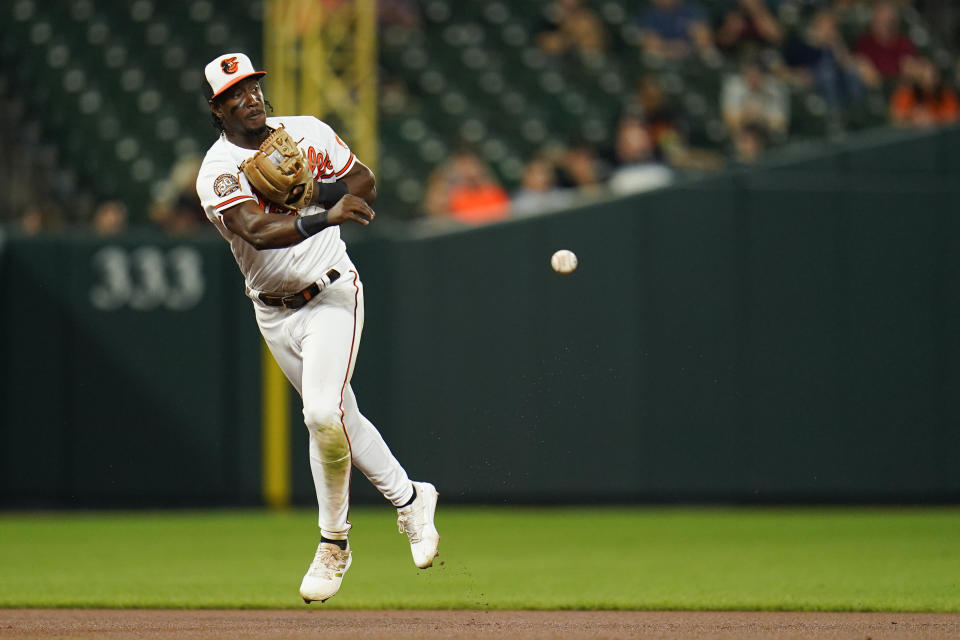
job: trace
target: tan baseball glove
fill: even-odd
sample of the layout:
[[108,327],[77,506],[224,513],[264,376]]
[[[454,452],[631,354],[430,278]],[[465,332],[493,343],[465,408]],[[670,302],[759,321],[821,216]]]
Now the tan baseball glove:
[[300,209],[306,207],[312,199],[314,187],[313,178],[304,155],[282,124],[281,127],[273,131],[261,145],[256,153],[241,164],[240,168],[254,189],[271,202],[293,209]]

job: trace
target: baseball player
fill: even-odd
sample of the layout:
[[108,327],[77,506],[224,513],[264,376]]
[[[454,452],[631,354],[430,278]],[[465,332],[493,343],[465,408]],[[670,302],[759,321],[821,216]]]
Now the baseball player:
[[430,568],[438,550],[439,535],[433,521],[438,495],[432,484],[411,481],[372,423],[361,414],[350,384],[364,320],[363,285],[340,237],[339,224],[369,225],[376,216],[370,205],[376,196],[374,175],[327,124],[311,116],[268,117],[259,79],[267,73],[255,69],[246,54],[230,53],[218,57],[205,66],[205,94],[220,136],[205,155],[197,180],[197,191],[207,216],[228,243],[246,281],[246,293],[252,300],[256,319],[264,339],[283,372],[302,396],[304,421],[309,432],[310,463],[319,507],[320,544],[299,589],[304,602],[324,601],[336,594],[352,560],[348,515],[351,464],[357,467],[398,510],[398,526],[408,537],[416,567]]

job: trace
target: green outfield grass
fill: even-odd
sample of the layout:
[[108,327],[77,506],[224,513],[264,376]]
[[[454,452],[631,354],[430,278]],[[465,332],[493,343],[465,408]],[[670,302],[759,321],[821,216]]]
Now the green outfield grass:
[[[440,563],[422,572],[412,565],[405,537],[396,531],[394,512],[387,506],[352,510],[354,562],[338,595],[323,608],[651,609],[960,611],[960,509],[827,509],[549,508],[441,507],[437,517],[442,536]],[[300,608],[297,587],[318,541],[314,512],[215,511],[153,513],[16,513],[0,515],[0,607]]]

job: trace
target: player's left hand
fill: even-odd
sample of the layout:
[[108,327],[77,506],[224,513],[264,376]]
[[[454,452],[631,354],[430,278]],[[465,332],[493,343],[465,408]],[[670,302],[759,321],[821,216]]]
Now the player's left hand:
[[303,194],[305,188],[305,184],[298,184],[290,191],[290,195],[288,199],[286,204],[299,200]]

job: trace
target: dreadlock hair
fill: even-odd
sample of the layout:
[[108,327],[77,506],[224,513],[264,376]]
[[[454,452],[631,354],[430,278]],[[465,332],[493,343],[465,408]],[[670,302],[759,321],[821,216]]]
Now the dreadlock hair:
[[[221,97],[213,98],[213,89],[206,80],[203,84],[203,94],[208,104],[213,104]],[[224,133],[223,121],[211,112],[212,124],[220,133]],[[264,104],[271,114],[275,111],[272,105],[268,100],[264,99]]]

